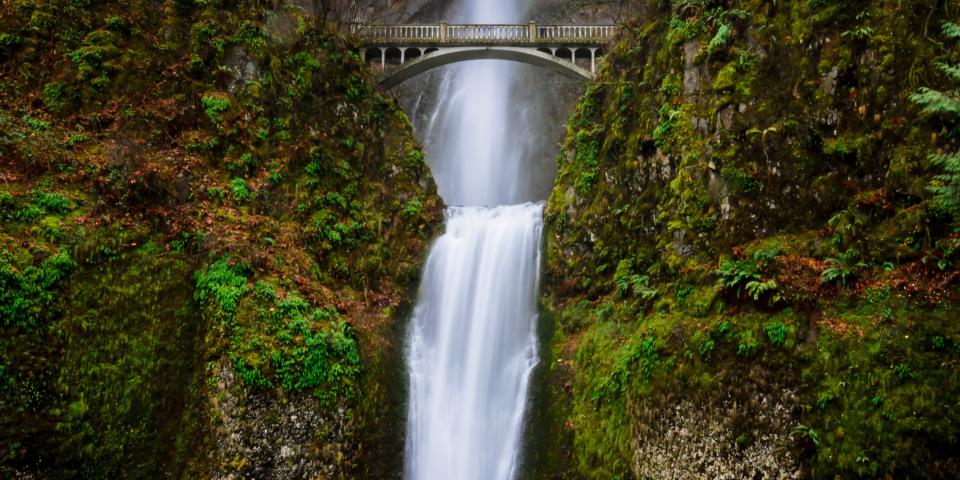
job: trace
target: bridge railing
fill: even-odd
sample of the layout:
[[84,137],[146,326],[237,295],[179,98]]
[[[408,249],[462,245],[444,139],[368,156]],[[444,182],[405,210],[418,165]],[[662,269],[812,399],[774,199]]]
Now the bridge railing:
[[601,40],[605,42],[611,40],[615,33],[615,27],[611,25],[545,25],[537,27],[537,39],[541,42],[551,42],[562,41],[567,42],[588,41]]
[[511,43],[524,42],[528,41],[530,37],[529,27],[526,25],[492,25],[494,24],[482,25],[479,24],[475,25],[446,25],[446,41],[457,43],[463,42],[480,43],[488,43],[507,42]]
[[534,22],[526,24],[448,24],[443,22],[435,25],[352,25],[352,32],[363,40],[373,43],[406,44],[524,44],[545,45],[568,44],[604,44],[610,42],[616,32],[617,27],[612,25],[539,25]]

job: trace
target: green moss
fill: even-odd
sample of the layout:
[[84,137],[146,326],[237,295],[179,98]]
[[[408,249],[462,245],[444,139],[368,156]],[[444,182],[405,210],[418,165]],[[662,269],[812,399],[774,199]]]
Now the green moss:
[[[573,388],[561,401],[571,401],[572,460],[585,478],[633,478],[637,435],[660,425],[646,412],[671,410],[682,399],[706,410],[725,394],[749,404],[776,377],[779,388],[797,392],[799,404],[792,416],[797,463],[815,478],[905,476],[955,476],[956,423],[944,409],[956,401],[957,378],[945,372],[956,360],[950,348],[953,327],[946,324],[959,295],[953,277],[957,264],[953,217],[930,203],[926,184],[933,174],[950,175],[945,163],[925,160],[931,142],[951,156],[958,136],[948,118],[936,113],[918,119],[916,108],[902,101],[924,81],[936,92],[954,91],[947,66],[960,61],[955,50],[934,47],[918,33],[928,21],[905,10],[950,16],[938,3],[919,0],[899,8],[850,9],[837,2],[794,2],[776,6],[747,1],[734,10],[708,2],[676,2],[654,6],[632,21],[569,122],[556,185],[546,209],[546,296],[574,346]],[[663,373],[646,374],[641,345],[652,337]],[[757,441],[737,424],[730,436],[744,449]],[[656,288],[655,302],[634,294],[634,280]],[[928,318],[935,333],[923,334],[920,318]],[[947,394],[939,396],[927,390],[937,380]],[[935,187],[949,187],[949,177],[934,179]],[[943,106],[932,94],[915,99]],[[744,375],[769,379],[743,382]]]
[[42,320],[48,318],[57,295],[57,290],[76,265],[68,252],[59,252],[48,257],[35,265],[20,266],[15,258],[7,252],[0,251],[0,318],[4,327],[15,326],[22,329],[31,329]]
[[198,394],[194,387],[200,327],[191,297],[190,267],[180,258],[160,255],[146,247],[133,251],[125,251],[112,263],[98,266],[86,265],[71,283],[70,291],[57,302],[65,314],[53,327],[63,342],[63,361],[56,379],[58,399],[53,409],[58,442],[56,466],[68,469],[85,478],[148,478],[185,471],[202,439],[202,425],[186,420]]

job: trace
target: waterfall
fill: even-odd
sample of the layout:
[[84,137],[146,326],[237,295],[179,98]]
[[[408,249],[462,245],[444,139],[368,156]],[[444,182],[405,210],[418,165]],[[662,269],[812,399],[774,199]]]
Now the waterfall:
[[[524,124],[520,102],[512,102],[510,85],[516,66],[502,61],[478,61],[448,68],[440,84],[438,105],[425,128],[426,150],[443,199],[452,206],[445,213],[445,231],[430,250],[409,332],[407,358],[410,375],[410,394],[407,426],[405,474],[409,480],[510,480],[516,476],[529,380],[537,361],[537,304],[543,202],[531,202],[529,184],[530,168],[524,168]],[[516,4],[505,0],[465,0],[466,21],[479,23],[517,21]]]

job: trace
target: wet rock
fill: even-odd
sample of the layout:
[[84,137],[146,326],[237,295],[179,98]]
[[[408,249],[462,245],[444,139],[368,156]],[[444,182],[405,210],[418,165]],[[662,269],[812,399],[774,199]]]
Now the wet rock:
[[821,90],[827,95],[831,96],[835,93],[839,71],[837,66],[833,66],[831,70],[825,75],[823,77],[821,81]]
[[250,392],[240,386],[229,365],[221,364],[218,368],[217,388],[211,397],[211,406],[217,419],[213,433],[215,457],[212,478],[220,480],[239,479],[260,479],[293,480],[316,478],[336,478],[346,475],[347,461],[357,449],[352,439],[355,426],[342,407],[335,410],[321,406],[316,399],[308,395],[297,394],[284,398],[276,398],[272,392]]
[[701,88],[701,82],[700,71],[696,64],[696,57],[699,51],[699,42],[695,40],[687,41],[683,46],[684,56],[684,71],[683,80],[684,96],[687,101],[699,95]]
[[771,389],[767,393],[751,392],[752,397],[746,402],[739,402],[731,391],[722,399],[693,401],[685,399],[665,411],[640,413],[646,419],[633,430],[633,469],[637,478],[655,478],[668,480],[719,479],[804,479],[791,434],[797,423],[792,413],[796,411],[797,397],[794,391]]

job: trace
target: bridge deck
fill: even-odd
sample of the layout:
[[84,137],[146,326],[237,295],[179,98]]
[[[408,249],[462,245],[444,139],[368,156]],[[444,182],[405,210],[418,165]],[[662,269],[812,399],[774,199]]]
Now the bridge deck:
[[368,45],[448,46],[491,45],[514,46],[607,45],[616,33],[616,27],[612,25],[539,25],[534,22],[526,24],[448,24],[443,22],[433,25],[353,25],[352,32]]

